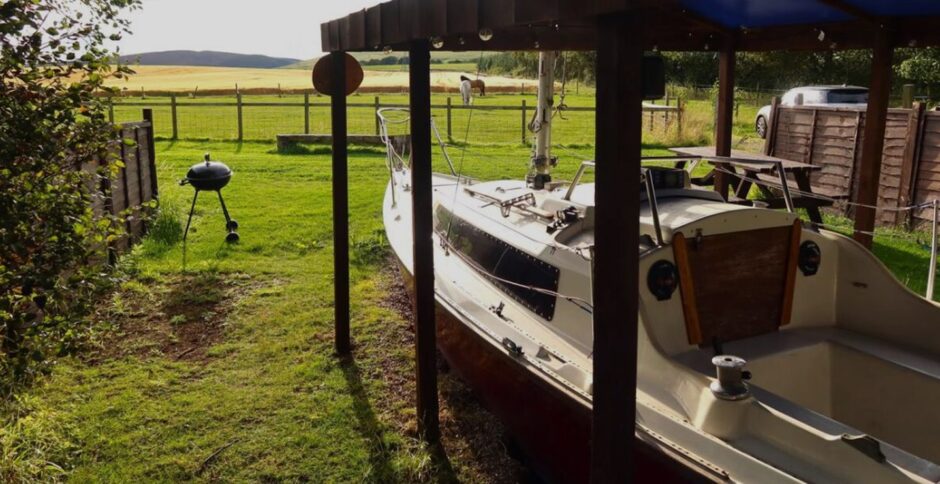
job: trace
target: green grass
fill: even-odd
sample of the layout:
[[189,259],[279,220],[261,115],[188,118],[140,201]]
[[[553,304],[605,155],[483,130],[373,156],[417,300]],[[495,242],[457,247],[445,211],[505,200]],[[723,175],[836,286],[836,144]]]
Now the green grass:
[[[194,323],[177,315],[154,315],[169,305],[230,304],[221,320],[222,338],[205,350],[205,360],[180,360],[129,334],[109,341],[91,360],[63,359],[48,379],[6,406],[0,434],[0,481],[47,481],[67,477],[75,482],[206,481],[243,482],[407,482],[457,479],[474,482],[495,480],[481,455],[505,457],[496,432],[476,442],[469,436],[494,427],[473,404],[460,405],[463,390],[448,376],[443,380],[445,437],[451,465],[441,465],[418,444],[413,432],[412,346],[405,319],[385,304],[390,275],[381,271],[387,250],[381,231],[381,200],[386,181],[381,151],[354,148],[350,152],[350,221],[352,241],[352,311],[355,363],[343,363],[332,354],[332,288],[330,156],[324,147],[301,148],[292,154],[276,154],[273,143],[157,142],[157,155],[164,228],[121,262],[127,277],[119,294],[101,304],[108,318],[144,324],[160,316],[176,326]],[[224,244],[224,220],[216,200],[206,195],[200,200],[185,254],[178,240],[178,224],[184,223],[192,191],[175,183],[206,150],[233,167],[236,176],[224,192],[230,212],[240,221],[241,244]],[[519,145],[456,148],[451,152],[466,174],[480,178],[520,177],[525,171],[529,148]],[[922,292],[927,256],[922,246],[879,236],[875,250],[905,283]],[[557,177],[571,179],[579,158],[592,156],[590,145],[571,145],[555,149],[563,159]],[[225,281],[241,295],[230,300],[211,286]],[[194,286],[174,287],[173,282],[188,277],[196,282]],[[661,145],[648,145],[646,154],[666,154]],[[151,301],[151,306],[135,307],[134,300]],[[442,159],[436,158],[435,169],[444,170]],[[108,347],[130,345],[124,353]]]

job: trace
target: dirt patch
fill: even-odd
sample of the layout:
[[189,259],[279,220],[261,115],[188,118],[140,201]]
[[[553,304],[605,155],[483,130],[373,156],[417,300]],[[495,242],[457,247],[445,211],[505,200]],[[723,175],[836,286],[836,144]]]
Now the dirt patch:
[[158,278],[132,280],[124,284],[96,314],[98,323],[112,329],[89,358],[92,363],[129,356],[147,357],[160,356],[177,360],[204,362],[211,360],[208,349],[223,339],[227,318],[240,299],[261,284],[244,274],[207,273],[165,275]]
[[[449,371],[443,357],[439,354],[440,419],[443,445],[450,460],[461,463],[455,471],[459,481],[497,483],[538,482],[537,478],[519,461],[512,442],[500,421],[483,407],[470,388],[455,374]],[[395,261],[391,258],[382,271],[381,276],[385,298],[379,304],[398,313],[406,323],[387,325],[395,335],[388,335],[395,343],[410,348],[414,345],[412,302]],[[408,405],[413,405],[415,390],[414,374],[412,368],[386,356],[380,363],[383,369],[381,374],[385,381],[389,396]],[[415,438],[415,423],[413,417],[393,422],[403,432]],[[378,406],[392,406],[388,401],[379,401]],[[443,476],[436,476],[441,480],[450,480]]]

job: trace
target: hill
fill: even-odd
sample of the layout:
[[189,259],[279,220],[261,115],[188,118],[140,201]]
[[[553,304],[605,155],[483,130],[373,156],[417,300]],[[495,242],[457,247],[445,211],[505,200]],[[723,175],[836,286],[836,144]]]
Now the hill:
[[212,51],[173,50],[173,51],[150,52],[120,56],[121,63],[129,63],[147,66],[196,66],[219,67],[257,68],[274,68],[286,66],[299,62],[299,59],[269,57],[264,55],[254,55]]
[[[463,64],[476,63],[482,58],[479,52],[442,52],[432,52],[432,62]],[[387,57],[393,57],[400,59],[407,57],[407,53],[399,52],[386,53],[382,52],[366,52],[362,53],[351,53],[360,63],[374,62]],[[288,69],[301,69],[310,70],[320,57],[304,60],[282,67]],[[493,53],[487,53],[483,56],[489,56],[494,55]]]

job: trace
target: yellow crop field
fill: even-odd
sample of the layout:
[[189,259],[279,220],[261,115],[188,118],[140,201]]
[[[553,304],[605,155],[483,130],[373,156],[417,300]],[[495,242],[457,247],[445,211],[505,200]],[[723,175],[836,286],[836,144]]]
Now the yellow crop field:
[[[186,93],[195,91],[224,90],[234,90],[237,84],[239,89],[271,89],[296,90],[312,88],[311,75],[310,71],[301,69],[273,69],[172,66],[135,66],[137,74],[127,79],[114,79],[108,84],[130,91],[172,91]],[[408,85],[408,73],[366,70],[362,88],[396,88]],[[434,71],[431,75],[432,86],[456,89],[459,85],[460,72]],[[520,87],[524,84],[532,87],[534,81],[497,76],[484,76],[487,87],[504,88]],[[467,75],[473,77],[476,73],[468,72]]]

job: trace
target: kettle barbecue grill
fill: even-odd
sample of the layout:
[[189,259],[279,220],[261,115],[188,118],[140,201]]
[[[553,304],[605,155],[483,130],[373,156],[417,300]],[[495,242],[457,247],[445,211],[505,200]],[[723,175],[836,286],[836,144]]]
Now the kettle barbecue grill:
[[220,191],[229,183],[233,174],[232,170],[225,164],[217,161],[210,161],[210,154],[206,152],[204,161],[193,165],[189,170],[185,178],[179,182],[180,186],[190,184],[195,190],[194,197],[184,233],[183,242],[187,238],[197,199],[200,191],[216,191],[226,220],[226,229],[229,233],[226,237],[226,242],[233,243],[239,240],[237,220],[231,219]]

